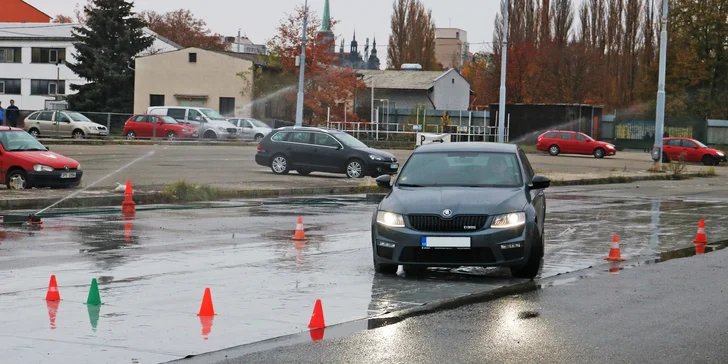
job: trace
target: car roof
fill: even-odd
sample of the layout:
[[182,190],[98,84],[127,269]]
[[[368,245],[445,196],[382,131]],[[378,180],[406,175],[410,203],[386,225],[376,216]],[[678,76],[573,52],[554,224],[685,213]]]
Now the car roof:
[[512,153],[517,153],[518,146],[514,144],[504,143],[482,142],[453,142],[451,143],[434,143],[421,146],[414,150],[413,154],[416,153],[439,152],[489,152]]
[[336,129],[331,129],[318,127],[302,126],[285,126],[287,127],[283,127],[276,129],[279,130],[291,131],[295,130],[306,131],[315,131],[333,133],[339,132],[343,133],[344,132]]
[[0,131],[24,131],[24,129],[20,128],[13,127],[7,126],[0,126]]

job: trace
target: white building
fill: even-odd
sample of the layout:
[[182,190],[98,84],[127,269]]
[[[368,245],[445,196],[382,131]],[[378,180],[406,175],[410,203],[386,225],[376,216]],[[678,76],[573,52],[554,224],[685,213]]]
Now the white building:
[[[45,108],[45,100],[54,100],[56,95],[71,94],[70,84],[85,84],[86,82],[60,62],[64,61],[76,63],[75,49],[73,45],[72,30],[77,24],[1,23],[0,28],[0,101],[5,109],[12,98],[21,110],[39,110]],[[172,51],[182,48],[178,45],[145,28],[145,34],[155,37],[153,46],[139,55]]]

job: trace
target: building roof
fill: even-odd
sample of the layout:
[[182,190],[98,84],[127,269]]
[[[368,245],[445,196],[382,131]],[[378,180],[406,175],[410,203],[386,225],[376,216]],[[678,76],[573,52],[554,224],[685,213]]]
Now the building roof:
[[728,120],[724,120],[708,119],[707,122],[708,127],[728,127]]
[[[52,18],[51,16],[45,13],[26,1],[22,0],[19,0],[14,3],[10,2],[10,3],[4,5],[9,5],[9,8],[6,6],[0,14],[0,22],[10,22],[9,18],[14,20],[11,21],[24,21],[37,24],[47,24]],[[28,14],[24,11],[29,9],[42,17],[47,18],[47,22],[42,22],[32,21],[25,18],[21,19],[18,19],[18,15],[23,16],[22,14]]]
[[449,71],[411,71],[389,70],[358,70],[357,73],[363,76],[362,80],[365,82],[367,87],[381,89],[410,90],[428,90],[432,88],[434,81]]
[[[83,26],[82,24],[74,23],[44,24],[46,23],[0,23],[0,40],[45,40],[68,41],[74,41],[72,32],[75,27]],[[156,38],[161,41],[166,43],[173,47],[178,49],[182,48],[181,46],[145,27],[144,29],[145,34]]]
[[160,55],[164,55],[175,52],[188,50],[193,49],[197,50],[217,53],[235,58],[246,60],[253,62],[253,64],[261,66],[267,66],[267,57],[263,55],[256,54],[240,53],[229,51],[210,50],[194,47],[189,47],[185,48],[181,48],[174,51],[157,54],[148,54],[137,58],[143,58],[152,57]]

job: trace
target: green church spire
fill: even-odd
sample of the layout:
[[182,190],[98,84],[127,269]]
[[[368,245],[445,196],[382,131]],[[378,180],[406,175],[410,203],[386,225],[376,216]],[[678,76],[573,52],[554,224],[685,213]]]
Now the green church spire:
[[321,31],[323,32],[327,32],[331,31],[330,22],[330,11],[329,0],[325,0],[325,5],[322,22]]

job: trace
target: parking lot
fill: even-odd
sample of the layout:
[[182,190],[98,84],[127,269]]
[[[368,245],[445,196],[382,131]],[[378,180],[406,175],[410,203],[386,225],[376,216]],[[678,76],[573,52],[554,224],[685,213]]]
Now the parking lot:
[[[159,362],[305,331],[316,299],[321,299],[328,326],[523,282],[510,277],[507,270],[464,268],[453,270],[434,270],[420,278],[375,275],[372,268],[369,224],[375,205],[358,196],[324,198],[234,201],[188,206],[139,206],[133,220],[124,220],[117,209],[53,210],[44,220],[42,231],[29,231],[5,225],[0,236],[0,309],[7,313],[0,318],[3,330],[0,348],[9,362],[34,362],[38,360],[74,358],[74,362],[127,362],[131,357],[139,363]],[[547,193],[546,252],[541,277],[549,277],[598,265],[605,271],[615,266],[604,261],[613,235],[619,234],[623,256],[631,261],[654,258],[660,252],[691,246],[698,220],[705,217],[710,241],[727,238],[724,210],[728,204],[728,184],[686,181],[678,182],[648,182],[618,186],[551,188]],[[210,286],[216,314],[212,322],[196,317],[205,288]],[[58,304],[43,301],[51,273],[57,276],[62,301]],[[98,278],[103,306],[97,307],[84,305],[92,278]],[[302,216],[308,241],[301,243],[291,241],[298,216]]]

